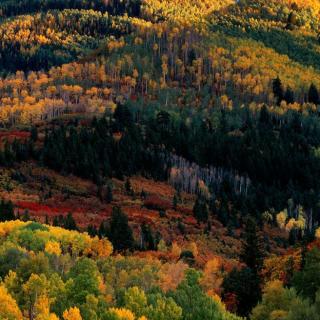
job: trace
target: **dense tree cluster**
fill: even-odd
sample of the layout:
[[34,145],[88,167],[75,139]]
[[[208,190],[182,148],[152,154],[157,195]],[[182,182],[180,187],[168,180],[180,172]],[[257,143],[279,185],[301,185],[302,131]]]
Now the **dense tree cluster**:
[[[107,319],[118,320],[148,319],[152,320],[165,319],[171,320],[216,319],[234,320],[241,319],[226,311],[221,302],[215,301],[204,292],[200,284],[201,273],[180,262],[165,264],[156,259],[146,259],[134,257],[110,256],[113,248],[107,239],[92,238],[85,234],[33,222],[22,222],[18,220],[10,222],[0,223],[0,290],[0,317],[18,320],[26,319],[77,320]],[[161,289],[171,275],[168,266],[182,272],[182,278],[175,278],[175,289],[168,291]]]
[[108,1],[100,0],[96,1],[78,0],[20,0],[16,1],[10,0],[5,0],[1,2],[0,9],[1,16],[6,17],[14,16],[24,14],[37,12],[42,11],[54,10],[73,9],[83,9],[87,10],[91,9],[97,11],[104,12],[108,12],[114,15],[121,15],[126,14],[134,16],[139,16],[140,12],[141,0],[112,0]]
[[[315,0],[295,1],[233,0],[113,0],[105,1],[67,0],[5,0],[0,2],[0,128],[4,131],[21,125],[28,131],[21,139],[8,139],[0,132],[0,166],[14,169],[17,163],[25,162],[47,167],[65,176],[70,174],[87,179],[100,202],[109,205],[111,216],[99,224],[86,225],[88,233],[81,233],[72,213],[55,216],[51,226],[28,221],[22,222],[10,201],[0,200],[0,225],[0,301],[0,318],[21,319],[155,320],[240,319],[226,311],[216,294],[221,296],[228,310],[253,320],[272,319],[318,319],[320,295],[319,256],[318,243],[307,244],[320,236],[320,203],[319,46],[319,2]],[[114,195],[111,181],[115,178],[124,181],[124,193],[135,202],[137,196],[130,181],[133,174],[169,182],[175,189],[168,206],[171,216],[177,215],[182,204],[181,193],[188,192],[195,201],[190,203],[188,220],[208,242],[218,224],[231,239],[242,237],[241,263],[227,269],[216,257],[206,263],[203,273],[192,268],[199,267],[198,250],[195,242],[182,250],[176,242],[171,244],[171,251],[154,227],[143,221],[132,228],[130,217],[118,206],[113,205]],[[263,257],[270,252],[268,237],[261,241],[261,231],[272,226],[287,235],[287,239],[272,239],[282,242],[282,246],[302,244],[302,250],[295,248],[283,257]],[[154,258],[143,259],[132,256],[136,248],[142,256],[148,249],[169,262],[164,262]],[[170,221],[186,239],[187,227],[175,217]],[[153,205],[163,219],[167,214],[161,206]],[[18,185],[24,178],[16,172],[11,172]],[[141,204],[148,197],[142,189]],[[27,210],[21,220],[30,220]],[[6,197],[11,187],[6,185]],[[110,256],[113,248],[117,255]]]

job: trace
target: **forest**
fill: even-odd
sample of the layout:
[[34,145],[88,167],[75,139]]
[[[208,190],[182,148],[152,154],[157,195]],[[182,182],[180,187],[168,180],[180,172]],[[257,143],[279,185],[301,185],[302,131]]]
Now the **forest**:
[[96,0],[3,0],[0,4],[0,320],[320,320],[320,2],[320,0]]

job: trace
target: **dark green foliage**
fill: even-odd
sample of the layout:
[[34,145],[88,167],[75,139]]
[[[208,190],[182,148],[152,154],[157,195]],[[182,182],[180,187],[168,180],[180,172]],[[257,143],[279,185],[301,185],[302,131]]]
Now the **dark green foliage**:
[[98,235],[98,231],[96,227],[94,225],[90,225],[87,227],[87,230],[88,234],[92,237],[94,237]]
[[277,78],[273,80],[273,93],[277,100],[277,105],[280,105],[281,102],[284,98],[284,92],[283,88],[282,83],[279,77],[277,77]]
[[175,194],[173,198],[172,205],[175,210],[177,209],[178,203],[178,198],[176,194]]
[[133,249],[134,245],[133,233],[128,223],[128,218],[126,214],[122,211],[120,207],[113,207],[111,219],[110,224],[109,239],[113,245],[115,251],[121,251]]
[[260,281],[259,276],[255,273],[249,268],[244,268],[240,270],[234,269],[224,278],[222,286],[223,290],[223,298],[227,298],[230,294],[236,296],[237,302],[237,314],[241,316],[248,316],[253,307],[257,304],[261,296]]
[[62,227],[68,230],[78,230],[76,223],[72,215],[72,213],[68,213],[66,216],[60,215],[54,217],[53,222],[53,226],[57,226]]
[[130,180],[128,177],[125,182],[125,188],[126,192],[128,195],[132,195],[133,193],[133,192]]
[[201,320],[206,319],[215,320],[222,319],[222,315],[217,305],[212,298],[211,298],[203,292],[199,284],[200,277],[200,273],[195,270],[191,269],[186,272],[186,278],[178,287],[176,291],[171,294],[177,304],[183,309],[183,320]]
[[38,131],[37,127],[33,126],[31,129],[31,139],[34,143],[35,142],[38,140]]
[[68,213],[64,220],[64,223],[63,227],[68,230],[77,230],[76,222],[75,221],[71,213]]
[[11,0],[3,0],[0,5],[1,15],[6,17],[10,16],[23,14],[35,12],[51,10],[56,9],[60,10],[65,9],[92,9],[97,11],[106,12],[106,11],[114,15],[122,15],[126,13],[131,16],[140,16],[140,10],[141,0],[112,0],[108,1],[100,0],[93,1],[73,0],[19,0],[15,1]]
[[73,280],[68,289],[68,295],[69,301],[73,303],[78,306],[86,302],[87,295],[91,294],[95,296],[99,295],[99,288],[98,269],[94,261],[87,258],[83,258],[78,260],[74,266],[70,270],[68,274],[68,278]]
[[288,103],[286,104],[291,104],[295,102],[294,94],[293,90],[289,87],[288,86],[284,95],[284,100]]
[[308,96],[308,101],[311,103],[313,103],[317,105],[320,103],[320,100],[318,91],[315,85],[313,84],[311,84],[309,89]]
[[106,190],[106,194],[105,199],[107,203],[111,203],[113,199],[113,195],[112,186],[109,184],[108,183]]
[[12,202],[10,201],[1,200],[0,203],[0,221],[4,221],[15,220],[14,207]]
[[[0,164],[7,165],[33,157],[39,159],[41,163],[63,173],[69,173],[93,180],[101,186],[103,202],[107,193],[103,181],[113,176],[121,178],[139,174],[159,180],[166,180],[170,171],[172,154],[174,153],[198,164],[203,167],[210,166],[221,168],[230,168],[250,178],[250,186],[241,185],[242,195],[234,191],[234,181],[215,182],[211,187],[212,195],[221,205],[216,205],[214,200],[210,205],[212,211],[224,225],[228,226],[231,217],[234,228],[238,225],[237,212],[248,212],[256,217],[259,223],[260,215],[271,207],[278,211],[286,207],[288,199],[294,196],[304,208],[316,210],[316,201],[309,201],[304,190],[313,190],[316,195],[320,189],[320,163],[314,150],[320,146],[320,129],[317,115],[311,115],[307,118],[296,112],[290,112],[280,117],[276,117],[263,106],[258,117],[253,117],[247,109],[236,110],[222,113],[215,111],[215,115],[225,124],[220,126],[214,131],[204,125],[197,115],[192,120],[192,132],[183,127],[184,117],[177,118],[174,125],[165,128],[158,125],[156,117],[145,115],[144,120],[132,121],[123,120],[126,126],[122,126],[119,114],[115,122],[110,123],[104,118],[94,121],[90,126],[56,125],[56,129],[47,131],[44,145],[31,153],[29,146],[31,142],[7,144],[0,154]],[[194,209],[198,222],[206,222],[207,216],[203,201],[199,198]],[[239,129],[243,134],[235,136],[229,134],[229,127],[235,116],[241,119]],[[113,138],[114,130],[118,130],[119,125],[122,129],[120,140]],[[173,204],[178,206],[178,197]],[[319,217],[314,216],[316,223]],[[143,128],[140,121],[144,122]],[[233,206],[228,206],[231,201]]]
[[261,268],[263,263],[264,252],[261,239],[257,231],[256,221],[252,218],[248,218],[246,222],[245,228],[243,236],[243,244],[242,251],[240,255],[241,260],[251,269],[253,273],[257,274]]
[[144,223],[141,226],[141,246],[140,244],[141,250],[155,250],[156,248],[156,243],[155,238],[152,231],[150,227],[151,226]]
[[47,231],[49,230],[47,226],[41,224],[41,223],[36,222],[32,222],[28,224],[24,227],[21,229],[23,230],[38,231],[36,230],[43,231]]
[[22,259],[27,257],[27,254],[19,250],[14,248],[9,248],[11,249],[7,249],[5,252],[4,251],[0,257],[0,278],[4,279],[4,278],[8,273],[11,270],[15,270],[19,266],[20,262]]
[[201,197],[197,197],[196,201],[193,208],[193,213],[198,222],[198,223],[203,222],[207,222],[209,214],[208,213],[208,207],[206,201]]
[[314,301],[316,296],[317,291],[320,289],[320,251],[318,248],[314,248],[306,254],[305,258],[305,262],[303,267],[301,271],[295,274],[292,280],[292,284],[303,297],[308,298]]
[[192,252],[188,250],[183,250],[185,251],[182,251],[179,258],[186,262],[187,263],[192,266],[195,262],[195,258]]
[[130,111],[126,105],[119,104],[116,109],[114,113],[115,124],[114,125],[115,131],[122,131],[126,128],[130,128],[132,126],[133,122],[132,115]]

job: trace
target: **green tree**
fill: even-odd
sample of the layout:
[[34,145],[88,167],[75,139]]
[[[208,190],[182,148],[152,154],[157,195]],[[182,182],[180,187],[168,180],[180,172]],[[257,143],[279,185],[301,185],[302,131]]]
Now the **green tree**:
[[208,207],[206,201],[202,198],[198,196],[195,202],[193,209],[193,213],[198,222],[198,223],[203,222],[205,222],[204,223],[208,221],[209,214],[208,211]]
[[273,93],[276,99],[277,103],[277,105],[281,105],[280,104],[284,97],[284,92],[283,88],[282,83],[279,77],[275,78],[277,79],[274,79],[272,84],[273,86]]
[[72,214],[70,213],[68,213],[64,220],[63,227],[68,230],[78,230],[77,227],[77,226]]
[[318,314],[315,306],[310,304],[309,300],[304,300],[299,297],[296,292],[294,288],[284,288],[283,285],[280,281],[277,280],[266,284],[262,298],[262,301],[253,309],[252,314],[250,318],[252,320],[271,320],[276,319],[295,320],[306,319],[310,320],[314,320],[318,319]]
[[67,292],[70,303],[71,302],[78,306],[86,302],[87,295],[91,295],[95,296],[99,295],[99,272],[96,263],[91,259],[86,258],[82,258],[76,262],[76,263],[70,270],[67,276],[69,280],[67,284]]
[[263,264],[263,259],[264,255],[262,242],[260,237],[257,231],[257,227],[256,223],[254,219],[250,217],[247,219],[244,233],[243,237],[242,252],[240,253],[240,257],[243,262],[257,275]]
[[290,104],[294,103],[295,99],[294,97],[294,93],[292,89],[288,86],[284,95],[284,100],[289,104]]
[[186,273],[186,278],[181,282],[176,291],[171,294],[178,306],[182,307],[182,320],[198,320],[209,319],[211,320],[222,319],[222,315],[217,303],[203,292],[199,284],[199,280],[201,276],[199,272],[193,269],[189,269]]
[[10,201],[1,200],[0,203],[0,222],[3,221],[15,220],[14,209],[13,203]]
[[259,300],[261,295],[260,282],[259,276],[253,272],[250,268],[244,268],[240,270],[234,269],[224,278],[222,285],[223,291],[222,295],[225,300],[230,294],[235,295],[237,303],[237,314],[241,316],[248,316],[252,309],[256,305]]
[[315,300],[317,291],[320,289],[320,249],[314,248],[306,254],[304,268],[293,276],[292,282],[294,286],[297,290],[303,297],[311,299],[313,301]]
[[115,250],[121,251],[134,248],[134,243],[133,234],[128,222],[128,218],[126,214],[120,209],[122,208],[115,206],[117,207],[113,207],[111,219],[110,226],[109,238],[112,243]]
[[318,105],[320,102],[319,93],[317,87],[312,83],[310,86],[308,93],[308,102],[313,103],[316,105]]

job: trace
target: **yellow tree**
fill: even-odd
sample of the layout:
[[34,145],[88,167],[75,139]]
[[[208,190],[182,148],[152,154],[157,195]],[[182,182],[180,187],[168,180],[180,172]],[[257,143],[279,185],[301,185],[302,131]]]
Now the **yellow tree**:
[[22,314],[16,302],[9,293],[8,293],[6,288],[2,285],[0,285],[0,319],[15,320],[21,320],[23,319]]
[[81,313],[80,315],[80,310],[76,307],[74,307],[64,311],[63,315],[63,319],[66,320],[82,320]]

